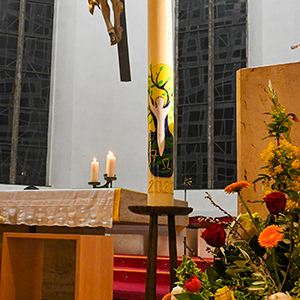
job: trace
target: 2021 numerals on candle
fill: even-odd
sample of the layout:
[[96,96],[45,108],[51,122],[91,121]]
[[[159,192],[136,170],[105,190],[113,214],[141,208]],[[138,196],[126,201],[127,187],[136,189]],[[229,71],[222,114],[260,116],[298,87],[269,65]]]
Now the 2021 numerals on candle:
[[156,193],[161,194],[159,193],[165,194],[169,194],[173,195],[173,181],[172,181],[168,179],[163,179],[160,178],[156,179],[150,179],[148,183],[148,193]]

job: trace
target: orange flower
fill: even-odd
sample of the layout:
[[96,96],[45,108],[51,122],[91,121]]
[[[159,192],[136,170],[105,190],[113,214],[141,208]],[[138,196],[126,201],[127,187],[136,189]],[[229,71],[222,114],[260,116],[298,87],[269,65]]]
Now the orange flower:
[[228,194],[235,193],[235,192],[239,192],[245,188],[249,188],[250,184],[248,182],[244,181],[238,181],[240,182],[236,182],[229,185],[225,188],[225,192]]
[[162,299],[163,300],[170,300],[171,298],[171,293],[169,293],[165,295]]
[[259,244],[263,247],[272,249],[274,246],[276,247],[279,241],[280,242],[283,238],[284,234],[283,232],[284,230],[277,225],[271,225],[267,227],[260,233],[258,240]]

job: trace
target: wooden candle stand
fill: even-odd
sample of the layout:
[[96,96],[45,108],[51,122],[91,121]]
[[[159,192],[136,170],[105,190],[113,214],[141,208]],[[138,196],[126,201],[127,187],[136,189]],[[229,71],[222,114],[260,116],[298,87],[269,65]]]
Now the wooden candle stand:
[[193,208],[187,207],[161,206],[129,206],[129,211],[139,214],[146,215],[150,215],[149,232],[149,236],[147,258],[146,290],[145,291],[145,300],[156,300],[156,279],[157,257],[158,226],[158,216],[167,214],[168,218],[169,249],[169,259],[170,281],[170,290],[172,289],[174,284],[176,280],[176,276],[175,269],[178,267],[177,262],[176,232],[175,229],[175,215],[187,215],[192,212]]

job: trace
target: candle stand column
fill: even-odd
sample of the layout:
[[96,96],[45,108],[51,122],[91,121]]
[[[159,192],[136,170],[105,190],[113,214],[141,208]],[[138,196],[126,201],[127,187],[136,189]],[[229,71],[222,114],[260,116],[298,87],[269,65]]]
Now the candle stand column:
[[157,253],[158,229],[158,216],[164,215],[168,216],[169,247],[169,259],[170,281],[170,291],[171,291],[176,280],[176,274],[174,269],[178,268],[177,261],[176,232],[175,229],[175,215],[187,215],[192,212],[193,209],[189,207],[167,206],[129,206],[129,210],[135,213],[150,216],[149,231],[149,236],[147,258],[146,290],[145,291],[145,300],[156,300],[156,275]]

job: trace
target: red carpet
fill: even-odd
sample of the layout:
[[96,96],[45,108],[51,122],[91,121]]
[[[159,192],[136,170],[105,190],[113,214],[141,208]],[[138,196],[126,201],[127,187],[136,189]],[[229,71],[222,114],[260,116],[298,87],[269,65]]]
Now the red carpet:
[[[147,257],[139,255],[121,255],[115,254],[114,259],[114,300],[145,300],[145,285],[146,279]],[[156,277],[157,286],[156,290],[157,296],[157,300],[161,300],[163,296],[169,292],[169,257],[158,257],[157,260],[157,279]],[[197,264],[198,268],[204,271],[205,269],[205,263],[201,262],[198,258],[194,258],[194,260]],[[178,256],[178,265],[181,265],[182,258]]]

